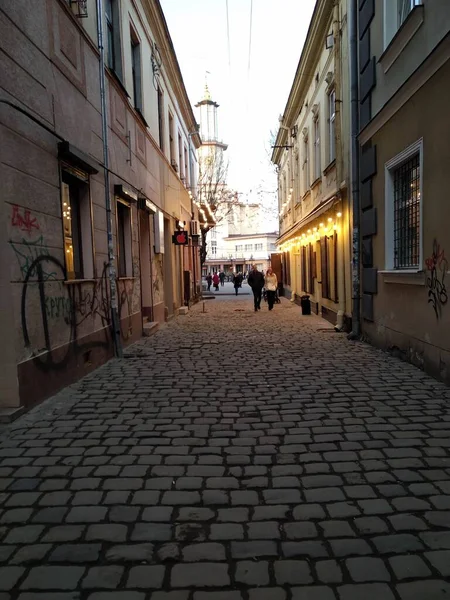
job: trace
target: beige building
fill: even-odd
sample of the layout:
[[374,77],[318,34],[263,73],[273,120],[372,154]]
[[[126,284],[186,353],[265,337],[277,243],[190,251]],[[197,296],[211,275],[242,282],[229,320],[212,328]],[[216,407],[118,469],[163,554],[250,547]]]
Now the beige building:
[[449,295],[450,211],[445,197],[448,182],[450,123],[448,100],[450,89],[450,9],[448,0],[388,0],[373,2],[359,2],[360,112],[361,176],[362,294],[362,327],[364,335],[376,345],[391,350],[443,380],[450,382],[450,310]]
[[[189,193],[196,186],[196,150],[200,144],[196,121],[188,99],[159,0],[102,0],[101,21],[97,20],[96,3],[65,0],[41,0],[30,7],[28,0],[1,3],[0,20],[2,31],[0,121],[1,144],[0,257],[0,309],[3,343],[0,352],[0,405],[12,409],[39,401],[99,365],[156,324],[174,315],[179,307],[192,301],[200,291],[200,266],[195,238],[188,237],[189,245],[174,245],[172,235],[179,229],[198,234],[197,212]],[[98,33],[103,33],[106,69],[102,70]]]
[[351,252],[349,232],[349,91],[347,9],[347,1],[318,0],[288,99],[280,123],[272,158],[278,169],[278,191],[280,230],[278,243],[281,257],[283,294],[297,303],[304,294],[310,297],[313,312],[322,316],[340,328],[349,328],[351,319],[351,279],[350,274]]

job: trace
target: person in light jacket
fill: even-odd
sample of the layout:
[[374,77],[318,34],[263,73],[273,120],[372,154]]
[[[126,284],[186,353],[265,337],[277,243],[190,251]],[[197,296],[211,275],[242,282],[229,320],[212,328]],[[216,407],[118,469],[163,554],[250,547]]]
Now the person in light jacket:
[[269,310],[270,312],[273,308],[276,296],[278,285],[277,277],[275,273],[273,273],[272,269],[269,267],[266,273],[265,280],[265,287],[267,294],[267,299]]

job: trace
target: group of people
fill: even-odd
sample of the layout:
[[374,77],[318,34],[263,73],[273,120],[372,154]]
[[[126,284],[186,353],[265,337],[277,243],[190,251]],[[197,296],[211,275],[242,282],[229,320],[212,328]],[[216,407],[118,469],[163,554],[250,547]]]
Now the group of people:
[[220,290],[219,289],[219,284],[224,287],[225,278],[225,274],[222,270],[220,273],[215,272],[212,276],[210,272],[206,277],[207,285],[207,289],[209,292],[212,284],[213,284],[216,291]]
[[265,289],[269,311],[273,310],[274,305],[277,297],[278,282],[277,277],[270,267],[268,269],[265,275],[257,269],[256,265],[253,265],[252,270],[248,276],[248,283],[252,289],[254,300],[254,308],[255,312],[261,309],[261,304],[263,289]]
[[[247,281],[252,290],[254,299],[254,308],[255,312],[261,309],[261,302],[263,293],[264,288],[269,310],[272,310],[277,298],[278,283],[276,275],[269,266],[265,275],[257,269],[256,265],[253,265],[251,270],[247,277]],[[222,270],[221,272],[212,274],[210,273],[206,276],[207,290],[210,291],[212,284],[217,292],[219,289],[219,285],[224,286],[226,275]],[[233,274],[232,279],[236,297],[238,294],[239,288],[241,288],[244,276],[241,272]]]

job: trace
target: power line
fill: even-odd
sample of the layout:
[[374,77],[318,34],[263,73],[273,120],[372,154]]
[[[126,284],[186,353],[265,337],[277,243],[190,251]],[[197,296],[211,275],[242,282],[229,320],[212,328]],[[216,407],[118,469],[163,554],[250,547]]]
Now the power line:
[[250,17],[249,36],[249,40],[248,61],[248,82],[250,79],[251,56],[252,35],[252,24],[253,4],[253,0],[250,0]]
[[228,58],[228,62],[230,77],[231,75],[231,61],[230,40],[229,19],[229,15],[228,0],[226,0],[226,11],[227,31],[227,40]]

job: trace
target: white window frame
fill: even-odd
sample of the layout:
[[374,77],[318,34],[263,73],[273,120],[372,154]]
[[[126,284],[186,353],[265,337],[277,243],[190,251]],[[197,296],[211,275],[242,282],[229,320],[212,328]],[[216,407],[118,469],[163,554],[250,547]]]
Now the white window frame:
[[309,137],[307,132],[304,137],[303,142],[303,177],[304,195],[310,188],[310,173],[309,162],[310,164],[309,157]]
[[328,153],[329,165],[336,159],[336,145],[335,132],[336,110],[336,95],[334,87],[328,94],[328,117],[329,129],[328,138],[329,136],[328,145]]
[[[388,161],[385,165],[385,272],[404,273],[417,273],[423,270],[423,138],[421,138],[403,151]],[[420,184],[419,189],[420,199],[420,203],[419,207],[420,211],[419,221],[420,225],[419,242],[419,264],[417,268],[407,269],[395,268],[394,263],[394,241],[395,237],[394,210],[394,187],[393,174],[396,168],[400,166],[405,162],[416,154],[419,154],[420,170]]]
[[321,158],[320,135],[320,120],[318,113],[314,120],[314,182],[321,177]]

